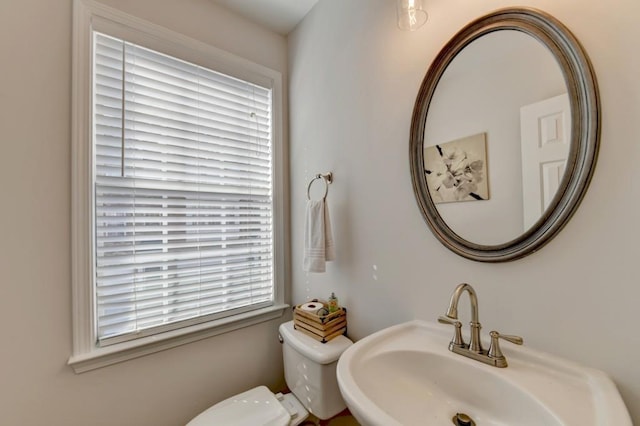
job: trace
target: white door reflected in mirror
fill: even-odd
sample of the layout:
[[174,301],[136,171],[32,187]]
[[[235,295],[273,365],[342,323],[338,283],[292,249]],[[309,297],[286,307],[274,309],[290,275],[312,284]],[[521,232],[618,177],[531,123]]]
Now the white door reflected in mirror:
[[521,107],[522,181],[524,232],[537,222],[551,203],[559,188],[563,177],[570,148],[570,107],[568,95],[565,94]]

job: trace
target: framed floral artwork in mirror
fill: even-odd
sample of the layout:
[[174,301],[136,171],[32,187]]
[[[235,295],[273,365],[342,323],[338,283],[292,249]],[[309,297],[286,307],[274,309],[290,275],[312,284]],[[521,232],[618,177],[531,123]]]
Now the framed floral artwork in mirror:
[[424,153],[425,173],[430,194],[436,204],[451,202],[489,200],[489,190],[487,176],[486,133],[481,133],[441,144],[425,147]]

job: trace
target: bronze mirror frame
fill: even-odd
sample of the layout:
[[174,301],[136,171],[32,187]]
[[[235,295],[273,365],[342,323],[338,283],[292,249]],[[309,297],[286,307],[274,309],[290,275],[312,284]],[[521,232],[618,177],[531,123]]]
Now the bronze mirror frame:
[[[414,107],[410,132],[410,162],[413,187],[417,202],[425,220],[436,237],[449,249],[457,254],[469,259],[482,262],[503,262],[515,260],[534,253],[551,240],[566,224],[578,207],[584,196],[593,175],[597,159],[600,135],[600,108],[597,81],[591,64],[586,53],[576,38],[562,23],[549,14],[533,8],[514,7],[497,10],[473,21],[460,30],[440,51],[429,68],[419,90]],[[557,193],[547,209],[534,225],[517,238],[499,245],[481,245],[463,239],[450,228],[439,213],[429,192],[424,171],[424,132],[429,107],[439,81],[452,60],[470,43],[482,36],[499,30],[516,30],[530,35],[547,47],[557,61],[563,74],[568,91],[571,111],[571,144],[564,175]]]

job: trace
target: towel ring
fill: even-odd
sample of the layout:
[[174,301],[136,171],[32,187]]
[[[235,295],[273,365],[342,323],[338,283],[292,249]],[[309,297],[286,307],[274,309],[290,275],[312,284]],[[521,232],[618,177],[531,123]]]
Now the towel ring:
[[315,180],[321,179],[324,181],[325,185],[325,191],[322,200],[325,200],[328,194],[329,184],[332,183],[332,173],[330,172],[324,175],[322,174],[317,174],[309,183],[307,189],[307,199],[311,201],[310,190],[312,185]]

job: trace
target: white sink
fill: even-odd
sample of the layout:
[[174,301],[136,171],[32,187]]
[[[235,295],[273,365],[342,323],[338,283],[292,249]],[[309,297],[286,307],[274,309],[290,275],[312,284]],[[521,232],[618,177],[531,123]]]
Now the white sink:
[[524,347],[517,347],[505,342],[501,346],[510,366],[506,368],[496,368],[451,352],[447,349],[452,333],[451,327],[422,321],[412,321],[379,331],[359,341],[345,351],[338,362],[337,373],[340,390],[353,415],[364,425],[442,425],[453,424],[452,419],[457,413],[464,413],[473,419],[478,426],[492,425],[547,426],[563,425],[632,426],[630,416],[613,382],[601,371],[583,367],[571,362]]

